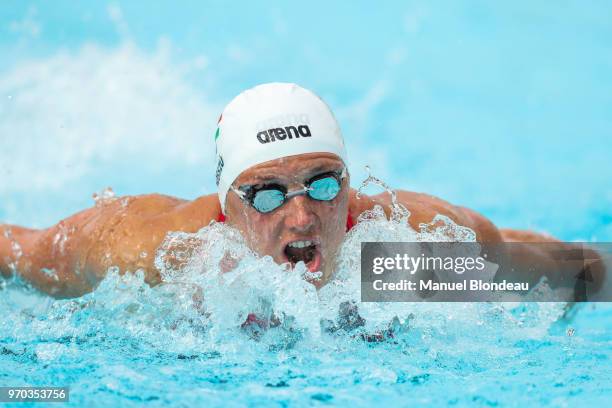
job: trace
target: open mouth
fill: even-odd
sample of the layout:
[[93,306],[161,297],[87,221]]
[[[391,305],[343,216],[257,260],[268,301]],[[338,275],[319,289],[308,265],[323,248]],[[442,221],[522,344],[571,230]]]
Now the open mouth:
[[293,268],[300,261],[304,262],[310,272],[316,272],[320,270],[321,260],[321,255],[318,242],[313,240],[297,240],[289,243],[285,246],[284,253],[288,262],[290,262]]

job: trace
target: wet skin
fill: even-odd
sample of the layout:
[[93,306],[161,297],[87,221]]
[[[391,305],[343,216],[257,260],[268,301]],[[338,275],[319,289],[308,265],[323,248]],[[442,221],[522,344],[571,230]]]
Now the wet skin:
[[[14,269],[35,287],[55,297],[62,298],[79,296],[92,290],[104,277],[109,266],[118,266],[122,272],[144,269],[146,281],[153,286],[161,282],[159,271],[154,266],[155,252],[169,231],[195,232],[218,218],[221,210],[217,194],[208,195],[190,201],[157,194],[138,196],[124,197],[82,211],[49,228],[38,230],[8,225],[0,225],[0,273],[9,277]],[[345,234],[347,214],[355,221],[362,212],[379,203],[388,213],[390,208],[390,194],[356,197],[356,191],[350,188],[347,176],[338,197],[329,202],[315,201],[303,195],[291,198],[281,207],[268,214],[261,214],[246,204],[233,192],[228,193],[226,204],[227,222],[242,232],[249,246],[260,254],[272,256],[277,263],[288,262],[285,250],[288,243],[297,240],[311,240],[317,242],[315,259],[308,266],[323,273],[322,279],[312,282],[319,287],[328,282],[332,275],[335,256]],[[430,223],[437,214],[446,215],[459,225],[471,228],[476,234],[477,241],[490,243],[505,242],[559,242],[552,237],[529,231],[499,229],[483,216],[467,208],[453,205],[430,195],[405,191],[397,191],[397,200],[411,212],[409,224],[418,231],[420,223]],[[301,183],[318,173],[343,168],[339,157],[325,153],[312,153],[283,158],[252,167],[239,175],[233,185],[256,184],[271,176],[291,190],[301,187]],[[526,244],[516,255],[523,262],[551,262],[550,254],[539,252]],[[593,272],[596,286],[600,286],[605,274],[603,267]],[[43,269],[54,269],[57,279],[45,274]],[[537,281],[540,276],[521,276],[516,278]],[[22,256],[16,257],[15,243],[19,244]],[[548,276],[553,283],[556,276]]]

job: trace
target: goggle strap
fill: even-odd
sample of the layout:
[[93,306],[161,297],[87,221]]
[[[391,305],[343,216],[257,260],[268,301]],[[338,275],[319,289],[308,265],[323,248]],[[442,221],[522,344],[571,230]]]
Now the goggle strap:
[[246,194],[245,192],[235,188],[233,185],[230,185],[230,189],[235,193],[242,199],[245,199]]
[[289,192],[285,195],[285,200],[286,200],[299,195],[303,195],[308,193],[308,191],[312,191],[313,189],[310,187],[302,187],[304,188],[295,191]]

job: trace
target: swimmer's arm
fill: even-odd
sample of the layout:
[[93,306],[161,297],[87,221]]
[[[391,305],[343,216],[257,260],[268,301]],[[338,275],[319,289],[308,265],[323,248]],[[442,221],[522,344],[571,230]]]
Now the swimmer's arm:
[[[396,190],[397,201],[410,211],[409,223],[413,229],[420,232],[421,224],[430,224],[436,215],[440,214],[448,217],[458,225],[468,227],[474,231],[478,242],[494,243],[503,241],[500,231],[492,222],[480,214],[467,208],[453,205],[448,202],[431,195],[400,190]],[[356,199],[356,191],[351,189],[349,209],[351,215],[355,218],[364,211],[370,209],[375,205],[381,205],[388,216],[391,208],[391,199],[389,194],[385,193],[372,196],[364,196],[360,199]]]
[[[25,228],[13,225],[0,225],[0,271],[3,277],[8,278],[15,274],[43,292],[59,297],[66,297],[77,296],[86,292],[84,276],[75,275],[71,260],[72,250],[76,243],[74,239],[66,240],[54,239],[53,237],[61,237],[59,224],[51,228],[38,230]],[[62,226],[70,226],[70,221],[66,219]],[[62,254],[58,253],[61,245],[65,246]]]
[[[476,231],[481,238],[478,242],[493,243],[501,242],[514,244],[505,246],[508,255],[516,267],[497,274],[494,280],[499,281],[506,279],[514,281],[529,282],[531,287],[537,284],[543,276],[529,273],[532,265],[539,265],[541,271],[545,271],[548,284],[553,288],[562,287],[569,285],[574,286],[576,282],[575,276],[583,272],[580,266],[568,268],[568,262],[558,259],[558,252],[567,253],[573,250],[578,250],[582,251],[584,266],[588,265],[589,281],[589,293],[596,293],[602,288],[606,275],[606,267],[600,254],[593,250],[569,243],[565,243],[548,234],[525,230],[499,229],[489,220],[474,211],[464,207],[457,207],[471,218],[470,223],[466,224]],[[548,245],[531,245],[534,243],[544,243]]]
[[[411,212],[409,222],[412,228],[419,231],[422,223],[429,224],[438,213],[450,217],[456,224],[471,228],[476,234],[477,242],[492,244],[506,242],[525,243],[521,245],[515,245],[507,247],[512,251],[509,255],[517,265],[548,265],[543,269],[553,272],[561,270],[554,265],[554,255],[552,251],[529,244],[534,242],[545,243],[558,243],[563,250],[567,250],[571,245],[565,244],[551,236],[530,231],[522,231],[506,229],[499,229],[488,219],[475,211],[465,207],[456,206],[438,198],[426,194],[397,190],[397,200]],[[366,196],[360,200],[355,199],[355,190],[351,190],[350,211],[355,218],[363,211],[371,208],[377,204],[382,205],[388,216],[390,212],[391,199],[388,193],[371,196]],[[591,283],[591,289],[593,293],[597,291],[602,287],[606,274],[606,268],[599,254],[591,250],[584,250],[585,258],[590,260],[590,273],[593,279]],[[520,275],[496,276],[496,280],[505,279],[537,283],[542,276]],[[573,281],[560,274],[547,276],[549,282],[552,286]],[[582,271],[578,270],[565,271],[573,277]],[[516,273],[530,270],[526,268],[516,268]]]
[[[2,234],[0,240],[0,266],[3,276],[10,276],[12,272],[11,264],[15,264],[18,274],[38,289],[55,297],[62,298],[79,296],[92,290],[106,274],[109,267],[117,266],[121,273],[144,270],[146,283],[154,285],[161,281],[159,273],[154,265],[155,252],[169,231],[195,232],[217,217],[220,209],[216,195],[203,196],[193,201],[187,201],[156,194],[131,197],[123,197],[99,207],[90,208],[74,215],[47,229],[33,230],[12,226],[2,226],[2,232],[9,227],[13,235],[10,240]],[[13,251],[14,243],[19,244],[22,253],[20,257]]]
[[[579,245],[563,242],[549,235],[526,230],[501,229],[500,231],[505,242],[514,244],[507,246],[509,254],[517,266],[516,271],[528,271],[530,265],[537,264],[542,266],[547,273],[546,277],[550,286],[554,288],[577,284],[576,275],[583,273],[588,273],[586,280],[589,284],[589,294],[597,293],[603,286],[607,272],[607,268],[601,255],[595,250]],[[559,254],[568,253],[582,253],[582,260],[578,258],[573,259],[579,264],[574,268],[567,260],[559,259]],[[537,283],[540,277],[525,275],[517,278],[524,281],[529,281],[532,285]],[[516,279],[518,276],[496,276],[496,279],[501,280],[505,278]],[[547,246],[529,245],[532,243],[547,243]]]

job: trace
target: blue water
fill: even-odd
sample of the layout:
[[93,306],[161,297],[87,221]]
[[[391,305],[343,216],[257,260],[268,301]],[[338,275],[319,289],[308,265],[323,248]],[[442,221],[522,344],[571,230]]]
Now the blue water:
[[[295,81],[318,92],[335,110],[346,138],[354,184],[365,177],[363,166],[369,163],[374,173],[396,188],[427,192],[480,211],[499,226],[545,231],[565,240],[612,241],[612,165],[612,119],[608,111],[612,103],[612,7],[606,2],[399,2],[382,5],[311,2],[307,5],[254,2],[229,8],[220,2],[129,2],[7,1],[0,8],[0,221],[41,228],[92,204],[91,194],[111,185],[118,195],[157,192],[191,198],[214,191],[214,127],[223,105],[244,88],[266,81]],[[272,292],[260,288],[248,296],[250,307],[291,311],[299,320],[265,332],[259,341],[237,327],[246,309],[234,303],[207,317],[190,301],[193,286],[210,284],[189,280],[191,286],[150,289],[137,279],[125,281],[111,275],[98,291],[74,301],[53,301],[12,283],[0,291],[0,385],[70,385],[72,406],[138,405],[147,399],[151,405],[327,404],[369,406],[374,403],[505,406],[544,404],[557,406],[604,405],[611,397],[612,308],[604,304],[588,305],[564,321],[560,304],[439,306],[404,305],[404,309],[369,314],[367,331],[385,330],[394,314],[401,317],[407,328],[383,343],[365,343],[358,333],[316,333],[320,318],[334,320],[337,311],[311,297],[284,304],[280,295],[292,289],[287,282],[276,282]]]

